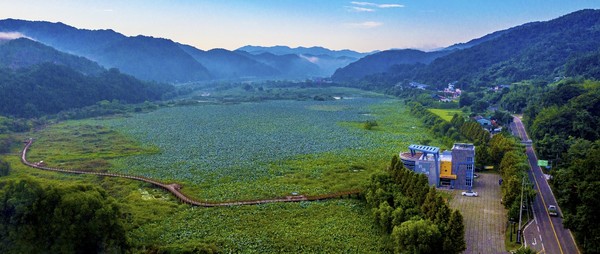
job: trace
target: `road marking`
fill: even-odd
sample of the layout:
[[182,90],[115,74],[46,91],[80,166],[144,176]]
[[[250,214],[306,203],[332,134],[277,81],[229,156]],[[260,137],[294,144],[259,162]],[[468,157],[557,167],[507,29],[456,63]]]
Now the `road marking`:
[[[534,179],[536,180],[536,184],[541,197],[544,204],[544,207],[546,211],[547,212],[547,207],[544,199],[538,184],[537,179],[535,176],[535,173],[533,173]],[[580,254],[581,253],[577,244],[571,231],[567,229],[570,235],[578,254]],[[535,154],[535,150],[532,145],[531,148],[534,154],[534,158],[537,162],[537,155]],[[553,199],[556,200],[556,199],[550,186],[548,186]],[[556,231],[554,231],[554,226],[551,219],[550,220],[551,224],[555,235],[555,237],[557,237],[556,233]],[[562,212],[558,206],[557,206],[559,213],[562,214]],[[562,252],[562,248],[559,241],[559,247],[561,247],[561,254]],[[547,213],[548,217],[550,218],[549,214]],[[529,163],[530,165],[531,167],[531,163]],[[532,170],[533,172],[533,168],[532,166]],[[546,182],[547,184],[547,181],[545,178]],[[558,238],[557,238],[557,242],[558,242]]]
[[538,225],[537,227],[537,231],[540,232],[540,229]]
[[[562,249],[562,246],[558,238],[554,225],[550,216],[547,210],[547,206],[537,180],[537,177],[535,176],[535,172],[533,172],[534,168],[529,159],[528,162],[532,171],[534,180],[536,182],[536,186],[540,195],[544,207],[544,211],[546,211],[546,214],[551,224],[552,229],[558,245],[559,246],[559,250],[561,254],[565,254],[564,253]],[[537,159],[535,155],[535,152],[531,146],[532,153],[533,151],[534,153],[534,159],[538,160]]]
[[537,244],[536,239],[534,236],[532,244],[534,246]]
[[542,244],[542,251],[539,253],[545,253],[545,248],[543,242]]
[[543,242],[541,234],[540,236],[539,234],[540,242]]

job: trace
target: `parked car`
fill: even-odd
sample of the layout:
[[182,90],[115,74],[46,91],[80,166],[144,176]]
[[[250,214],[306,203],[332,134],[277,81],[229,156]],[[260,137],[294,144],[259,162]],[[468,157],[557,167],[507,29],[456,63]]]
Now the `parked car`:
[[475,197],[479,196],[478,195],[478,193],[477,192],[469,191],[464,191],[466,192],[462,192],[462,196]]
[[557,206],[551,205],[549,205],[548,208],[548,212],[550,216],[558,216],[558,211],[556,207]]

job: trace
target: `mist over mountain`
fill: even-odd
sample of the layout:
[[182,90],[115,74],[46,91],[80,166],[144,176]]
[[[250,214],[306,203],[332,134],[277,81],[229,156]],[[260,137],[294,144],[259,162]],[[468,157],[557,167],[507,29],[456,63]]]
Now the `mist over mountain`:
[[6,67],[13,70],[24,68],[43,63],[51,63],[59,65],[63,65],[80,72],[85,75],[92,74],[98,74],[106,70],[96,63],[83,57],[76,56],[61,52],[53,48],[31,40],[26,38],[17,38],[19,39],[10,40],[0,43],[0,67]]
[[297,55],[312,55],[314,56],[325,55],[336,58],[341,57],[348,57],[358,59],[368,55],[372,53],[362,53],[350,50],[332,50],[322,47],[301,47],[291,48],[287,46],[276,46],[268,47],[248,45],[237,49],[238,50],[245,51],[252,54],[270,53],[276,55],[296,54]]
[[37,41],[64,52],[85,57],[100,64],[107,68],[117,68],[124,72],[144,80],[151,80],[165,82],[180,82],[202,80],[206,80],[211,77],[206,68],[196,61],[170,40],[143,36],[129,37],[123,35],[112,30],[93,30],[79,29],[60,23],[54,23],[42,21],[30,21],[10,19],[0,20],[0,32],[18,32]]
[[296,79],[308,78],[318,76],[325,76],[319,66],[304,58],[294,54],[277,55],[269,53],[263,53],[255,55],[242,51],[235,51],[245,56],[275,69],[278,71],[280,76],[289,77]]
[[235,50],[247,52],[253,55],[260,55],[266,53],[279,56],[288,55],[296,55],[319,67],[320,71],[317,73],[321,76],[331,76],[338,69],[346,66],[371,53],[362,53],[350,50],[332,50],[321,47],[302,47],[292,48],[285,46],[274,46],[270,47],[254,46],[248,45]]

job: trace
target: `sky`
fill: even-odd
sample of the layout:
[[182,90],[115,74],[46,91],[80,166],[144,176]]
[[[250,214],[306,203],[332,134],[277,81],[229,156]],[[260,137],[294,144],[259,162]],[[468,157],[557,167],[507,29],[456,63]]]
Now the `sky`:
[[582,9],[600,9],[600,0],[388,0],[367,1],[313,0],[221,0],[216,1],[190,0],[0,0],[0,19],[9,18],[61,22],[78,28],[93,29],[111,29],[128,36],[142,35],[165,38],[205,50],[219,48],[233,50],[246,45],[270,46],[283,45],[292,47],[305,46],[321,46],[335,50],[348,49],[365,52],[395,48],[411,48],[431,50],[474,39],[496,31],[535,21],[545,21]]

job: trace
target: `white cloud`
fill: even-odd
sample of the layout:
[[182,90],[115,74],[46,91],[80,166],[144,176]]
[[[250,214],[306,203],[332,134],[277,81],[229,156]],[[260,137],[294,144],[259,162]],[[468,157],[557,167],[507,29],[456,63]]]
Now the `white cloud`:
[[361,6],[366,6],[380,8],[400,8],[404,7],[404,5],[398,4],[380,4],[368,2],[364,2],[352,1],[351,4]]
[[312,63],[317,63],[319,60],[319,58],[314,56],[306,56],[301,54],[300,57],[301,57]]
[[376,7],[383,8],[401,8],[406,6],[399,4],[381,4]]
[[369,8],[360,7],[354,6],[349,6],[351,7],[346,7],[352,12],[373,12],[376,10]]
[[373,6],[377,4],[366,2],[360,2],[352,1],[351,4],[365,6]]
[[348,25],[355,27],[368,29],[373,28],[375,28],[383,25],[383,23],[374,21],[365,21],[367,22],[357,23],[351,23]]
[[0,40],[10,40],[20,38],[28,38],[28,37],[18,32],[0,32]]

